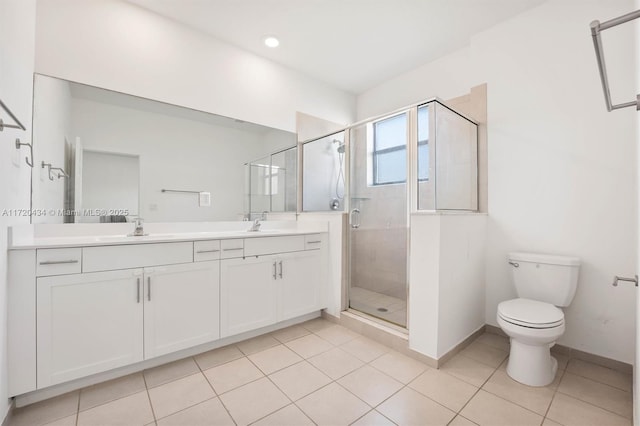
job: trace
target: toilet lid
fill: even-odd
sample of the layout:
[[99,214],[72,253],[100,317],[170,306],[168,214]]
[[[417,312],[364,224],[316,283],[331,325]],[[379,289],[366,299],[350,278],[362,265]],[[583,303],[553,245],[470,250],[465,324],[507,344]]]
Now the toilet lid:
[[562,324],[564,320],[564,314],[560,309],[551,304],[543,302],[521,298],[501,302],[498,307],[498,315],[504,320],[515,324],[533,328],[551,328]]

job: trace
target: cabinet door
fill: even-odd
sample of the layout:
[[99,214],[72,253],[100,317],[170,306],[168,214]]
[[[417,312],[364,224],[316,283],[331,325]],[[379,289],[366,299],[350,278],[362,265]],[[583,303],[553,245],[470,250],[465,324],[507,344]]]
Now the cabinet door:
[[40,388],[137,362],[143,360],[143,307],[141,291],[142,269],[43,277],[37,279],[37,386]]
[[278,320],[281,321],[313,312],[321,309],[321,285],[322,281],[321,254],[320,250],[310,250],[280,256],[277,266],[278,288],[280,302]]
[[144,293],[144,324],[145,358],[147,359],[215,340],[219,338],[219,261],[209,261],[154,268],[145,268]]
[[272,256],[262,256],[242,259],[229,259],[221,261],[221,336],[226,337],[272,324],[277,320],[276,309],[277,297],[275,276],[276,258]]

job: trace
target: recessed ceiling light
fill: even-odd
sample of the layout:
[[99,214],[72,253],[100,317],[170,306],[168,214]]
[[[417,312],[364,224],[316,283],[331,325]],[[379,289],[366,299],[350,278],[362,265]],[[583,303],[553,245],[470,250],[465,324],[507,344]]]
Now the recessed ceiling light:
[[280,43],[278,39],[274,36],[265,36],[263,40],[265,45],[268,47],[273,48],[277,47]]

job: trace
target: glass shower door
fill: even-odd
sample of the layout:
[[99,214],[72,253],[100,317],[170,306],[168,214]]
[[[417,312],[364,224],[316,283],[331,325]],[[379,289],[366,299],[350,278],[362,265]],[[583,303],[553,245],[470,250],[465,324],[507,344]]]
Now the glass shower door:
[[407,145],[408,113],[403,113],[361,125],[350,130],[350,188],[349,249],[350,273],[349,304],[350,308],[404,327],[407,323],[407,250],[408,225],[407,202]]

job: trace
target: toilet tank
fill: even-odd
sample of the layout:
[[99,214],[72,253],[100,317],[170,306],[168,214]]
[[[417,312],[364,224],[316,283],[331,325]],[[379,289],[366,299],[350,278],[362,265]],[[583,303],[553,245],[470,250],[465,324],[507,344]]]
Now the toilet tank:
[[508,257],[513,276],[513,281],[519,297],[550,303],[559,307],[565,307],[569,305],[574,297],[577,285],[580,259],[576,257],[561,256],[542,254],[515,252],[510,253]]

